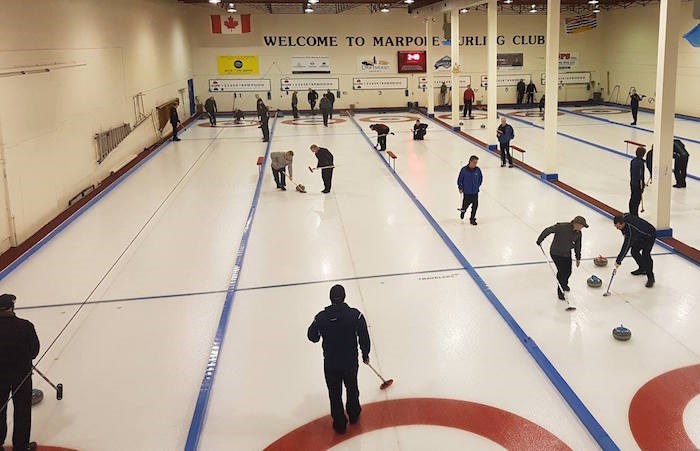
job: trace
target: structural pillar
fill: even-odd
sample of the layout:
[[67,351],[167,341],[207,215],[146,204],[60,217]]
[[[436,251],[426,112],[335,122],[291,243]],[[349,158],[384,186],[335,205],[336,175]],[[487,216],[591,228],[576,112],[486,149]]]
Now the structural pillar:
[[459,9],[452,9],[451,12],[451,104],[451,123],[453,130],[460,130],[460,95],[459,76],[461,68],[460,63],[460,43],[459,20]]
[[427,82],[426,90],[428,95],[427,102],[427,111],[429,117],[434,117],[435,94],[434,79],[432,61],[432,35],[431,30],[434,19],[428,16],[425,20],[426,48]]
[[679,24],[680,4],[677,0],[661,0],[660,7],[656,83],[656,96],[654,122],[654,149],[653,162],[654,180],[652,184],[652,191],[655,195],[656,204],[650,208],[656,212],[656,227],[659,232],[659,236],[671,236],[670,211],[672,176],[672,154],[674,134],[675,108]]
[[487,94],[487,109],[488,139],[486,141],[490,148],[497,145],[496,130],[499,124],[497,120],[497,56],[497,38],[498,34],[497,27],[497,5],[496,0],[488,0],[488,9],[487,44],[488,62],[487,75],[488,79]]
[[557,134],[558,118],[559,56],[560,0],[547,0],[546,61],[545,103],[544,158],[544,169],[542,177],[548,180],[554,180],[558,178],[556,171],[557,167],[557,144],[558,138]]

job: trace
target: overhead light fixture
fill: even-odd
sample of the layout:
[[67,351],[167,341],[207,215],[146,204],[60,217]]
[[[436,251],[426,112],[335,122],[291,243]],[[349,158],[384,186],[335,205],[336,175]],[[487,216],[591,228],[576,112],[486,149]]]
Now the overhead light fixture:
[[228,5],[227,12],[229,13],[233,13],[237,12],[237,11],[234,4],[233,3],[229,3]]
[[599,3],[599,0],[588,0],[588,4],[595,5]]
[[308,3],[311,4],[315,4],[319,3],[319,0],[308,0]]
[[601,11],[599,7],[597,5],[593,10],[594,13],[599,13]]
[[404,0],[404,3],[409,4],[413,4],[415,0]]
[[222,1],[220,0],[209,0],[209,3],[214,4],[218,4]]
[[536,5],[534,4],[531,5],[531,10],[528,12],[533,13],[537,13]]
[[381,7],[380,12],[384,13],[388,13],[389,11],[388,5],[382,5],[382,9]]
[[458,12],[463,14],[469,12],[469,9],[467,8],[461,8]]
[[506,4],[510,4],[514,1],[512,0],[504,0],[504,3]]
[[307,13],[312,13],[314,12],[313,8],[309,5],[307,4],[305,9],[304,12]]

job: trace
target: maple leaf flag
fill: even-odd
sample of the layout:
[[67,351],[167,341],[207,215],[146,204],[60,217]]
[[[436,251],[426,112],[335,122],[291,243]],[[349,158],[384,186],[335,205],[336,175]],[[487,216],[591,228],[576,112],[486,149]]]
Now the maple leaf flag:
[[250,14],[238,15],[231,14],[226,16],[216,15],[211,15],[211,30],[213,34],[236,34],[247,33],[251,31],[250,22]]

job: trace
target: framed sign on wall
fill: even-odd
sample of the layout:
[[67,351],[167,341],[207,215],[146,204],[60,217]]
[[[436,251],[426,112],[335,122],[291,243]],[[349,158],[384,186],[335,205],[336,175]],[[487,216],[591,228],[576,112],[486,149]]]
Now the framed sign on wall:
[[410,51],[403,51],[401,50],[397,52],[398,60],[398,73],[426,73],[427,66],[426,55],[426,51],[422,50]]

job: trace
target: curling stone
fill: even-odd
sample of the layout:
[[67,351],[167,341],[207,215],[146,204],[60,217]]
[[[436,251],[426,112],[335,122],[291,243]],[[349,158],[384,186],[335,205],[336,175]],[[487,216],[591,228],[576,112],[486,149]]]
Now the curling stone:
[[587,279],[587,284],[589,287],[598,288],[602,286],[602,280],[598,277],[594,275],[593,275]]
[[32,405],[34,405],[38,404],[42,401],[44,396],[42,390],[34,388],[33,390],[32,388]]
[[487,127],[486,126],[485,124],[481,124],[481,126],[479,126],[483,129]]
[[621,341],[626,341],[630,340],[631,336],[631,331],[627,328],[622,325],[618,327],[617,327],[612,330],[612,334],[615,339]]
[[296,187],[296,191],[300,192],[301,193],[306,193],[305,186],[298,184]]
[[595,257],[593,261],[595,266],[599,267],[603,267],[607,265],[607,258],[604,257],[599,255],[598,257]]

